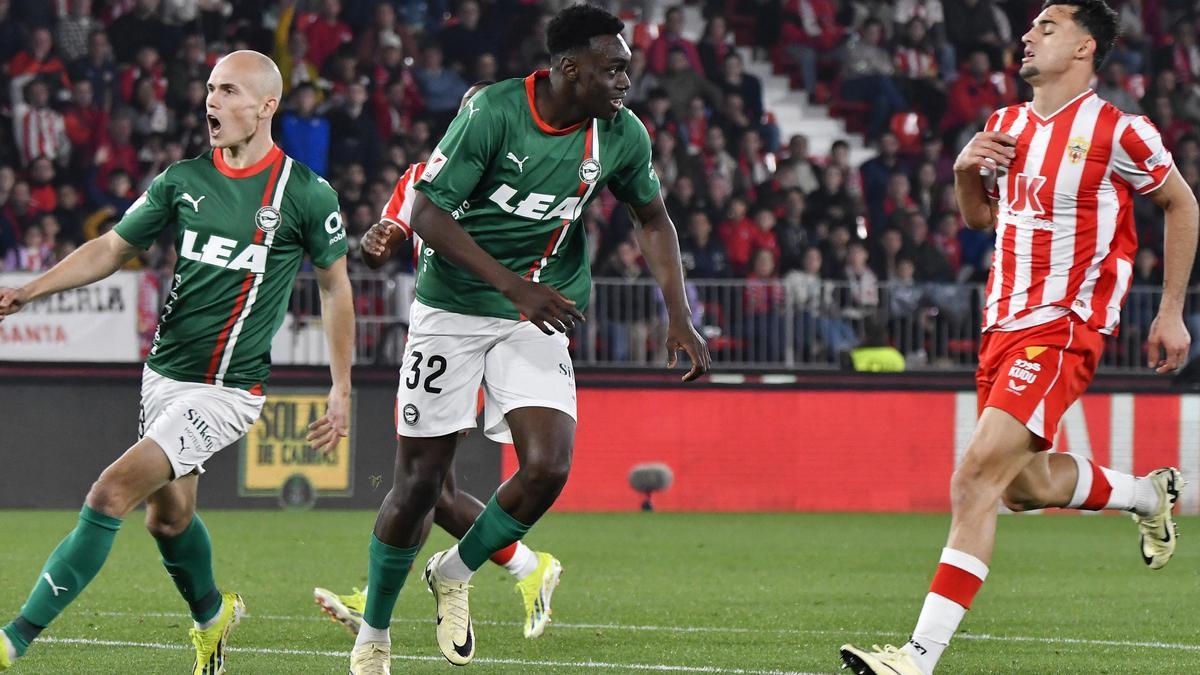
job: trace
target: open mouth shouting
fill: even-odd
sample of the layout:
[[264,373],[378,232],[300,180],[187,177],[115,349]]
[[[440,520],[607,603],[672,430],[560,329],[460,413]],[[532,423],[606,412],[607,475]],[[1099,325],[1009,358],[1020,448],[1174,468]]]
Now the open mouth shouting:
[[213,114],[207,113],[206,118],[208,125],[210,138],[214,138],[218,136],[222,127],[221,120]]

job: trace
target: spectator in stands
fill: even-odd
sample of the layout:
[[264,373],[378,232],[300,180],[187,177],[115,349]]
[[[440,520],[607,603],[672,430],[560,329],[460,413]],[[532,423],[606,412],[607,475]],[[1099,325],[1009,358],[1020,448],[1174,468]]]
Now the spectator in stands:
[[12,15],[10,0],[0,0],[0,63],[7,63],[19,49],[22,42],[22,33],[21,26]]
[[608,357],[614,360],[644,363],[647,359],[647,345],[654,306],[652,286],[632,283],[652,278],[641,256],[636,240],[628,238],[616,246],[612,255],[599,269],[597,276],[621,279],[628,284],[620,293],[608,294],[602,294],[597,299],[596,314],[606,319],[601,329],[604,333]]
[[706,212],[698,209],[688,214],[687,221],[687,233],[681,244],[681,257],[687,278],[696,279],[723,278],[728,274],[729,266],[726,254],[720,242],[712,236],[712,224]]
[[869,257],[864,243],[857,241],[848,244],[846,262],[842,278],[848,282],[841,307],[843,317],[852,320],[861,320],[875,311],[879,304],[879,286],[877,277],[868,265]]
[[107,34],[101,31],[95,31],[89,36],[87,55],[71,65],[71,77],[75,80],[85,79],[91,82],[95,102],[106,110],[110,110],[116,98],[118,80],[116,64]]
[[839,224],[831,226],[826,221],[818,221],[813,229],[818,235],[823,244],[822,251],[823,266],[822,273],[823,278],[834,280],[844,279],[844,270],[848,260],[851,238],[850,229],[847,225]]
[[1095,88],[1096,95],[1124,112],[1137,115],[1143,114],[1137,99],[1125,88],[1126,74],[1124,63],[1109,58],[1100,74],[1099,80]]
[[785,274],[801,266],[804,252],[811,244],[809,232],[804,225],[804,219],[806,206],[803,192],[794,188],[785,191],[782,213],[778,218],[774,230],[779,247],[779,265],[781,273]]
[[1195,24],[1187,18],[1183,18],[1175,23],[1172,33],[1174,39],[1171,44],[1163,49],[1159,57],[1160,61],[1175,72],[1180,82],[1186,84],[1200,83],[1200,45],[1197,38]]
[[1001,22],[1001,15],[992,0],[955,0],[945,5],[945,13],[947,38],[959,55],[982,50],[995,65],[1001,63],[1001,53],[1010,43],[1004,36],[1005,28]]
[[912,101],[930,126],[938,126],[946,103],[946,85],[940,74],[940,67],[933,39],[928,33],[924,20],[914,16],[904,27],[903,33],[895,52],[895,65],[897,77],[907,100]]
[[133,144],[133,117],[127,110],[114,114],[110,120],[108,133],[97,149],[94,159],[95,179],[89,187],[89,194],[108,184],[110,174],[115,171],[122,170],[135,181],[141,177],[137,159],[137,151]]
[[336,138],[337,142],[331,148],[330,160],[335,163],[359,163],[364,165],[368,171],[373,171],[378,160],[380,143],[375,122],[371,117],[367,108],[368,94],[366,82],[359,81],[350,85],[344,102],[328,114],[331,138]]
[[[672,183],[663,183],[670,186],[665,191],[664,203],[673,222],[688,222],[690,211],[703,209],[703,199],[697,192],[695,187],[697,178],[690,176],[684,175],[679,177]],[[703,176],[699,172],[696,177]]]
[[709,20],[705,28],[703,36],[697,48],[704,74],[709,80],[720,81],[723,73],[725,60],[730,54],[737,54],[732,35],[729,31],[727,23],[724,17],[720,15],[714,15]]
[[372,22],[357,31],[354,38],[357,60],[363,63],[368,63],[377,58],[384,48],[391,47],[402,49],[411,36],[407,28],[397,22],[396,8],[389,2],[381,2],[374,7]]
[[786,146],[782,151],[782,155],[779,165],[781,169],[789,168],[793,171],[794,185],[784,185],[785,188],[798,188],[805,194],[810,193],[819,187],[819,176],[820,170],[810,157],[807,137],[796,133],[790,137]]
[[41,213],[52,212],[57,208],[57,193],[55,187],[56,172],[53,163],[45,157],[37,157],[32,162],[28,171],[28,181],[33,209]]
[[84,56],[87,51],[88,37],[92,31],[100,29],[100,25],[91,15],[91,0],[68,0],[67,5],[67,12],[60,17],[56,25],[54,38],[58,48],[59,55],[68,63]]
[[[950,278],[946,281],[954,281],[960,272],[963,262],[962,244],[959,235],[960,227],[957,219],[952,217],[937,220],[935,231],[930,238],[933,245],[940,253],[947,265]],[[921,214],[927,223],[929,218]]]
[[316,89],[310,84],[305,83],[296,88],[292,95],[294,108],[283,115],[281,126],[280,145],[287,154],[306,165],[319,175],[324,177],[328,176],[328,164],[331,134],[329,121],[317,113]]
[[1141,73],[1145,62],[1144,55],[1153,44],[1154,40],[1147,28],[1148,24],[1143,0],[1125,0],[1118,9],[1118,45],[1109,53],[1108,62],[1120,62],[1130,73]]
[[829,352],[836,353],[852,345],[854,341],[849,326],[829,313],[833,303],[833,285],[823,279],[823,263],[821,251],[817,246],[813,246],[803,251],[800,268],[789,271],[785,276],[784,284],[788,301],[794,309],[795,323],[795,346],[798,357],[808,361],[816,360],[817,355]]
[[941,128],[943,132],[955,133],[978,116],[980,110],[987,109],[988,113],[1006,105],[1015,99],[1015,90],[1012,86],[1003,90],[995,83],[1004,81],[1003,76],[992,74],[987,53],[982,50],[976,50],[971,53],[967,64],[949,89],[946,112],[942,119]]
[[939,247],[930,239],[928,221],[918,212],[912,211],[907,214],[905,229],[907,237],[906,255],[912,259],[916,267],[915,274],[917,279],[923,282],[949,282],[953,278],[950,266]]
[[807,203],[815,218],[820,218],[850,228],[858,215],[858,206],[855,199],[847,192],[842,168],[831,165],[824,168],[822,176],[822,183],[820,188],[808,196]]
[[657,135],[654,139],[653,156],[660,169],[659,180],[668,184],[675,183],[680,176],[694,177],[697,169],[693,163],[693,158],[678,143],[677,136],[667,133]]
[[1178,118],[1168,96],[1160,95],[1153,100],[1148,112],[1150,117],[1161,134],[1165,147],[1172,148],[1176,146],[1179,139],[1193,130],[1192,125],[1188,122]]
[[67,162],[71,147],[66,132],[63,115],[49,107],[50,89],[40,77],[28,81],[24,88],[24,97],[13,102],[13,123],[15,144],[22,164],[27,165],[36,157],[46,157],[62,165]]
[[135,89],[138,82],[143,79],[149,79],[153,84],[156,97],[164,100],[168,84],[164,74],[164,70],[159,53],[153,46],[146,45],[138,49],[135,63],[124,67],[120,71],[118,86],[118,90],[121,100],[128,104],[133,104],[135,97]]
[[746,200],[741,197],[733,197],[729,202],[726,218],[720,225],[718,234],[724,244],[733,274],[744,277],[749,266],[752,253],[760,243],[765,243],[768,248],[777,248],[773,233],[760,234],[760,230],[750,217]]
[[1153,109],[1155,99],[1163,95],[1168,96],[1175,115],[1196,124],[1200,124],[1200,86],[1192,86],[1182,83],[1174,70],[1166,69],[1158,72],[1151,87],[1147,91],[1141,102],[1141,106],[1144,111],[1149,111]]
[[874,250],[870,256],[870,261],[873,269],[880,280],[891,281],[897,278],[899,261],[903,257],[904,241],[903,236],[899,229],[889,227],[877,236],[877,243]]
[[739,95],[745,109],[745,113],[751,123],[756,125],[760,123],[764,113],[762,84],[758,77],[744,73],[744,64],[741,56],[736,51],[730,51],[724,58],[721,74],[719,78],[715,78],[724,94],[735,93]]
[[786,297],[785,290],[776,270],[777,255],[771,250],[760,248],[753,252],[749,271],[743,293],[743,323],[741,337],[746,346],[748,361],[778,362],[783,360],[784,326],[782,314]]
[[65,65],[55,53],[53,38],[50,30],[46,28],[37,28],[31,33],[27,49],[16,54],[8,63],[8,75],[12,80],[12,88],[14,92],[19,91],[28,82],[35,78],[42,80],[50,89],[51,96],[62,90],[69,89],[70,83]]
[[714,126],[707,130],[703,146],[702,165],[705,172],[710,175],[720,175],[732,181],[738,169],[738,163],[726,149],[726,134],[720,127]]
[[294,29],[304,33],[308,42],[307,58],[319,71],[339,47],[352,41],[354,37],[348,25],[340,20],[341,6],[340,0],[320,0],[318,11],[301,13],[295,20]]
[[760,134],[754,130],[748,130],[741,135],[738,151],[735,186],[752,198],[758,198],[758,192],[757,188],[771,180],[775,164],[774,155],[764,149]]
[[474,0],[461,0],[456,15],[440,32],[439,39],[447,66],[466,76],[480,54],[498,52],[501,46],[497,34],[486,24],[481,23],[481,11],[479,3]]
[[[108,113],[94,99],[92,82],[87,79],[79,79],[73,83],[71,102],[63,111],[64,130],[73,150],[79,160],[87,160],[93,157],[108,126]],[[77,160],[76,164],[83,163]]]
[[[651,93],[661,89],[656,75],[648,71],[645,51],[639,47],[632,46],[628,75],[630,79],[630,87],[627,93],[627,102],[631,109],[640,110],[648,103]],[[667,107],[669,107],[669,101],[663,92]]]
[[841,40],[843,31],[836,18],[836,5],[830,0],[788,0],[783,4],[781,25],[779,36],[789,58],[799,69],[804,89],[812,96],[816,93],[818,81],[818,63],[820,55],[831,53]]
[[427,111],[435,115],[441,123],[447,124],[456,112],[461,98],[468,85],[458,73],[444,66],[442,49],[436,44],[430,43],[423,48],[421,63],[413,72]]
[[144,46],[152,46],[160,53],[169,52],[174,44],[175,31],[169,29],[160,17],[160,0],[136,0],[136,5],[133,10],[122,15],[109,25],[107,31],[116,60],[127,63],[133,61],[138,49]]
[[[647,101],[639,116],[652,139],[663,132],[683,137],[681,123],[671,108],[671,101],[665,89],[655,88],[649,91]],[[700,148],[699,144],[689,144],[689,151]],[[703,109],[703,103],[701,99],[701,106]],[[705,124],[707,118],[705,113]]]
[[923,161],[918,164],[916,169],[913,173],[913,187],[911,194],[916,207],[927,219],[932,218],[939,207],[939,199],[943,185],[939,181],[936,165],[929,161]]
[[150,78],[141,78],[136,82],[132,106],[134,117],[134,133],[140,137],[144,137],[152,134],[161,134],[173,131],[173,115],[164,102],[158,98],[155,89],[155,82]]
[[688,109],[693,99],[700,96],[710,108],[721,108],[721,93],[719,88],[701,74],[698,68],[693,68],[684,50],[678,47],[670,49],[666,72],[661,75],[659,79],[671,102],[671,108],[678,119],[688,115]]
[[185,37],[177,58],[171,61],[166,69],[168,86],[166,100],[172,107],[178,109],[186,106],[187,89],[193,80],[206,81],[211,69],[203,35],[198,33],[192,33]]
[[893,77],[894,69],[891,55],[883,46],[883,24],[875,19],[869,19],[863,24],[860,36],[850,44],[843,60],[841,74],[841,96],[847,100],[862,101],[870,104],[869,136],[874,139],[883,131],[892,114],[908,107]]
[[681,53],[691,71],[697,74],[705,73],[698,51],[694,44],[682,35],[684,24],[683,10],[681,6],[673,6],[667,9],[659,35],[650,46],[647,56],[650,71],[659,75],[674,70],[670,63],[671,53],[677,51]]
[[868,214],[872,227],[881,228],[886,224],[885,201],[888,195],[888,183],[890,175],[907,170],[907,166],[901,161],[899,140],[894,133],[889,131],[881,134],[877,142],[878,154],[862,164],[859,170]]
[[50,268],[54,263],[54,255],[53,248],[45,242],[44,232],[39,224],[31,224],[24,229],[22,242],[20,246],[10,249],[5,256],[4,267],[7,271],[40,272]]
[[64,182],[58,186],[54,215],[60,227],[59,237],[60,241],[69,241],[77,244],[82,243],[82,225],[86,214],[83,208],[79,191],[73,184]]
[[916,204],[911,195],[911,183],[907,174],[901,171],[897,171],[889,176],[887,186],[887,193],[882,206],[882,219],[870,223],[875,228],[902,225],[909,214],[919,212]]

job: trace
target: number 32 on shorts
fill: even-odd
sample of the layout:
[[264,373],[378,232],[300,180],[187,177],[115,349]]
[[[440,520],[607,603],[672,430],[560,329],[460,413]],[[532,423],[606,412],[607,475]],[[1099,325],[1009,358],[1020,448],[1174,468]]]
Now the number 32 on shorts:
[[[407,388],[413,390],[422,385],[421,379],[424,373],[423,389],[428,393],[437,394],[442,392],[442,388],[434,385],[435,381],[445,373],[447,366],[447,362],[445,358],[439,355],[431,355],[426,361],[421,351],[413,351],[412,356],[412,364],[409,375],[404,381]],[[421,369],[424,361],[425,370]]]

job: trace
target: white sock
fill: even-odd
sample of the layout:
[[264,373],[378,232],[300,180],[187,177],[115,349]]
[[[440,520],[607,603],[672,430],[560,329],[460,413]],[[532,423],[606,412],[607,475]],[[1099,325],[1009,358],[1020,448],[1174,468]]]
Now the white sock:
[[216,613],[207,621],[202,623],[193,621],[195,628],[202,630],[205,630],[214,626],[220,617],[223,610],[223,598],[221,604],[218,608]]
[[1160,497],[1151,480],[1146,477],[1136,477],[1135,482],[1134,491],[1135,495],[1133,502],[1132,508],[1128,509],[1143,517],[1152,515],[1157,511],[1160,506]]
[[466,566],[459,554],[457,545],[455,545],[444,554],[441,558],[438,565],[438,573],[450,580],[465,582],[470,580],[474,572]]
[[[964,552],[945,547],[939,560],[939,569],[932,583],[910,641],[901,649],[910,655],[925,675],[931,675],[959,625],[978,588],[987,579],[988,566],[977,558]],[[962,579],[969,579],[973,577],[977,582],[972,590],[964,589]],[[950,599],[947,595],[958,598],[958,601]],[[949,578],[942,575],[949,573]]]
[[915,629],[910,640],[902,649],[910,654],[924,673],[931,674],[966,612],[962,606],[940,595],[931,592],[927,595]]
[[354,646],[357,647],[366,643],[378,643],[385,644],[390,646],[390,628],[378,629],[370,626],[364,621],[361,625]]
[[[1145,480],[1095,464],[1090,460],[1074,453],[1065,453],[1077,462],[1078,476],[1074,493],[1066,508],[1079,509],[1087,505],[1088,510],[1109,509],[1131,511],[1136,511],[1139,507],[1138,481]],[[1107,499],[1102,505],[1096,501],[1089,503],[1089,498],[1103,499],[1103,485],[1094,486],[1095,479],[1094,468],[1098,469],[1111,490]],[[1146,515],[1157,508],[1157,496],[1152,485],[1147,485],[1151,494],[1150,501],[1154,504],[1148,507],[1150,511]]]
[[522,542],[517,542],[515,552],[508,562],[503,565],[507,571],[519,580],[522,580],[535,571],[538,564],[538,559],[536,554]]

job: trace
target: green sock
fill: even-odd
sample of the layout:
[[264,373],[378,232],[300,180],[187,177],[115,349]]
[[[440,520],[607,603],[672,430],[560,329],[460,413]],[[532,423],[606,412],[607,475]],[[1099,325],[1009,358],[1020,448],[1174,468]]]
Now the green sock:
[[406,580],[420,546],[408,548],[399,548],[383,543],[373,533],[369,547],[368,596],[363,615],[364,621],[371,627],[382,630],[389,628],[393,610],[399,594]]
[[495,552],[523,539],[532,526],[520,523],[502,509],[493,494],[485,508],[458,544],[458,553],[464,564],[473,571],[478,570]]
[[206,527],[198,514],[193,514],[192,521],[184,531],[173,538],[156,540],[164,565],[180,593],[189,606],[192,617],[196,622],[203,623],[213,618],[221,608],[221,596],[216,586],[212,566],[212,550],[211,541]]
[[[19,615],[26,623],[39,629],[47,626],[75,599],[98,573],[107,557],[122,520],[96,511],[85,505],[81,510],[77,526],[52,552]],[[28,636],[28,631],[23,635],[15,621],[3,628],[19,654],[23,654],[32,638]]]

